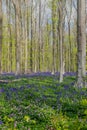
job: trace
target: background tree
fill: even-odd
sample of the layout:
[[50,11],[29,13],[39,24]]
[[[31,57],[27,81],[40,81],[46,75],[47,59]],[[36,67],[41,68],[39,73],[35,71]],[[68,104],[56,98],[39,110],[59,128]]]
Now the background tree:
[[2,71],[2,0],[0,0],[0,74]]
[[85,19],[86,15],[85,14],[85,0],[84,1],[82,0],[78,0],[77,3],[77,38],[78,52],[78,66],[77,81],[77,86],[79,87],[83,87],[84,83],[84,79],[86,75],[86,70],[85,72],[86,66],[85,68],[86,64],[86,32],[85,28],[86,30]]

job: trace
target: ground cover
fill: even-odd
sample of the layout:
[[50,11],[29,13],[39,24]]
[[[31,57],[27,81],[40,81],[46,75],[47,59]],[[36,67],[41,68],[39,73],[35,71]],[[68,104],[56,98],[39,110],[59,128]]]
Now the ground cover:
[[64,82],[60,84],[59,81],[59,73],[54,74],[56,75],[52,75],[50,74],[52,73],[49,72],[45,73],[38,73],[29,75],[21,75],[15,76],[15,74],[4,74],[0,76],[0,80],[4,81],[5,80],[8,82],[0,82],[0,130],[87,130],[87,88],[80,88],[78,89],[75,85],[76,78],[75,77],[75,73],[68,73],[68,72],[64,74]]

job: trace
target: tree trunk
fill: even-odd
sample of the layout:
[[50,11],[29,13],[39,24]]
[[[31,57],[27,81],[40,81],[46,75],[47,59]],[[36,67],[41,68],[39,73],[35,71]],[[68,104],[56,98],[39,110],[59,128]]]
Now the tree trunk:
[[77,87],[83,87],[85,82],[84,79],[86,75],[85,67],[86,69],[85,65],[86,61],[86,33],[85,26],[86,28],[85,23],[85,0],[78,0],[77,3],[77,39],[78,53],[78,57],[77,55],[78,64],[77,62],[78,66],[77,79]]
[[2,71],[2,0],[0,0],[0,74]]
[[56,58],[55,54],[56,48],[56,1],[54,0],[52,2],[52,24],[53,38],[53,44],[52,48],[53,46],[52,53],[52,74],[54,74],[56,70],[56,64],[55,66],[56,62]]
[[[28,29],[27,24],[27,16],[28,18],[26,11],[27,4],[28,4],[26,0],[25,2],[25,14],[24,12],[25,16],[25,73],[27,73],[28,69],[28,46],[27,33],[27,27]],[[32,16],[31,15],[31,17],[32,17]]]
[[41,69],[41,0],[39,0],[39,40],[38,53],[38,71],[42,70]]
[[32,51],[33,47],[33,0],[31,0],[31,39],[30,52],[30,70],[32,73],[33,69],[33,55]]
[[[62,33],[63,29],[63,20],[62,22],[63,18],[63,14],[62,5],[59,9],[59,39],[60,53],[60,82],[64,81],[63,80],[63,31]],[[60,4],[61,6],[61,1]]]
[[19,1],[17,1],[13,0],[13,3],[15,11],[15,34],[16,48],[16,74],[20,74],[20,12]]

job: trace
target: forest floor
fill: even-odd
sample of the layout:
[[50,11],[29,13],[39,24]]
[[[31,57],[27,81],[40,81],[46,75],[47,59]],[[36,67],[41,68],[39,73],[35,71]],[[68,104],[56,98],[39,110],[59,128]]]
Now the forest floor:
[[0,130],[87,130],[87,88],[79,88],[79,89],[74,85],[76,80],[76,77],[74,73],[67,73],[64,75],[64,79],[63,83],[59,83],[59,75],[57,72],[54,76],[49,73],[36,73],[38,74],[24,75],[19,76],[21,75],[16,76],[13,74],[3,74],[0,78]]

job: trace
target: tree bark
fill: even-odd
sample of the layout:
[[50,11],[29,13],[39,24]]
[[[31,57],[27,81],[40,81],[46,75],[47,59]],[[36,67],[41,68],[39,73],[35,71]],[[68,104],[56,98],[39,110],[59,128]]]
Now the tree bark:
[[16,47],[16,74],[20,74],[20,12],[19,1],[17,1],[13,0],[13,3],[15,11],[15,33]]
[[54,74],[56,70],[56,64],[55,66],[56,62],[56,58],[55,54],[56,48],[56,34],[57,36],[56,31],[57,31],[56,26],[56,1],[54,0],[52,2],[52,25],[53,39],[53,44],[52,48],[53,46],[52,53],[52,74]]
[[58,1],[60,2],[59,13],[59,41],[60,55],[60,82],[64,81],[63,80],[63,12],[62,1]]
[[2,0],[0,0],[0,74],[2,71]]
[[78,64],[77,62],[78,66],[77,79],[77,87],[82,87],[86,84],[85,83],[84,79],[86,75],[86,70],[85,72],[86,66],[85,68],[86,62],[86,33],[85,26],[86,28],[85,23],[85,0],[78,0],[77,3],[77,39],[78,53],[78,57],[77,55]]

